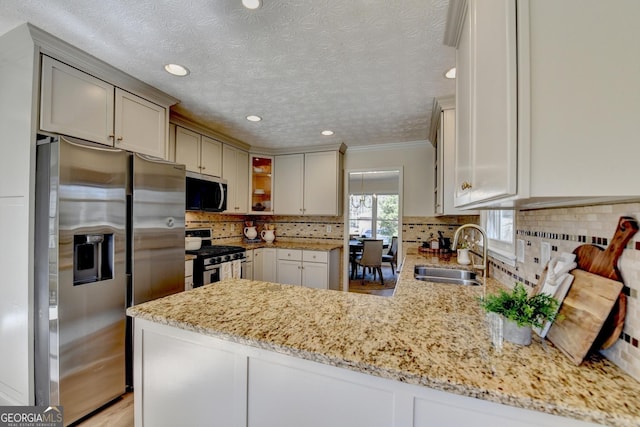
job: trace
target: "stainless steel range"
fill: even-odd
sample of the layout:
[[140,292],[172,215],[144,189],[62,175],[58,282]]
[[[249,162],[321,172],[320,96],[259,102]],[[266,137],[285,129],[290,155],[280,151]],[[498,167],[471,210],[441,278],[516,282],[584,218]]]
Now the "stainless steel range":
[[205,228],[200,229],[185,229],[185,236],[190,237],[200,237],[202,240],[201,248],[197,250],[189,250],[185,253],[195,255],[193,276],[194,278],[194,287],[198,287],[219,281],[228,278],[240,278],[245,277],[244,271],[246,263],[246,252],[244,247],[227,245],[212,245],[212,233],[211,229]]

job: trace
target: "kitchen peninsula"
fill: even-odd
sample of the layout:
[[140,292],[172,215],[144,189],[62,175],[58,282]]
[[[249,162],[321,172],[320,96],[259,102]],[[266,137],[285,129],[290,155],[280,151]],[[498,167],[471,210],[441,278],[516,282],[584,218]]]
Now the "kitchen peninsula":
[[[244,280],[229,280],[130,308],[127,313],[135,318],[135,425],[198,425],[214,419],[222,425],[277,426],[337,426],[357,425],[378,426],[586,426],[591,425],[636,426],[640,424],[640,384],[603,357],[593,356],[577,367],[548,342],[535,340],[531,346],[520,347],[505,343],[502,352],[496,352],[491,345],[477,299],[483,292],[482,287],[467,287],[414,281],[412,267],[432,261],[420,255],[407,255],[394,296],[389,298]],[[490,293],[502,285],[488,278],[487,289]]]

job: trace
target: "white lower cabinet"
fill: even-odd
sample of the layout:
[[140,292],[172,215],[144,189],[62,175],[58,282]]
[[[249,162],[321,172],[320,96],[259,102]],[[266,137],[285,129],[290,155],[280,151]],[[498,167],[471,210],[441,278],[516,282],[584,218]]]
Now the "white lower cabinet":
[[243,279],[254,280],[254,266],[253,268],[254,250],[249,248],[245,253],[245,258],[242,267],[242,274],[241,276]]
[[292,366],[287,363],[256,358],[250,358],[248,392],[249,397],[247,425],[253,427],[300,426],[309,427],[350,426],[385,427],[393,426],[393,415],[394,397],[392,391],[353,382],[348,379],[320,373],[302,366]]
[[134,383],[136,391],[134,399],[136,408],[134,415],[136,426],[160,427],[165,426],[203,426],[208,425],[231,426],[240,426],[242,419],[241,406],[246,405],[246,356],[215,345],[199,334],[190,334],[179,336],[164,333],[162,329],[155,331],[147,328],[142,335],[141,321],[136,319]]
[[350,427],[354,426],[381,427],[456,427],[468,425],[483,427],[587,427],[595,424],[458,395],[354,371],[227,341],[190,331],[135,318],[134,383],[134,414],[136,427],[192,426],[209,425],[235,427]]
[[193,289],[193,265],[194,261],[192,260],[186,260],[185,263],[185,291],[188,290]]
[[321,251],[294,249],[283,249],[279,248],[277,251],[277,283],[297,285],[320,289],[339,289],[338,276],[339,254],[339,250],[325,251]]
[[277,267],[277,254],[275,248],[258,248],[253,250],[253,280],[272,282],[277,282],[277,277],[276,273]]

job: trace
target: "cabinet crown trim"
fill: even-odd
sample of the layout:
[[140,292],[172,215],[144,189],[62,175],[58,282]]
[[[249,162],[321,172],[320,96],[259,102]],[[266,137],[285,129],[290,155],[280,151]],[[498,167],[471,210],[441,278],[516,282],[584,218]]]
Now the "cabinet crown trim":
[[83,51],[31,24],[25,23],[35,46],[39,49],[40,53],[44,54],[111,84],[167,108],[179,102],[179,100],[140,80],[106,63],[92,55]]
[[448,95],[450,96],[438,97],[434,98],[432,109],[431,125],[430,126],[429,139],[432,145],[435,147],[437,146],[437,134],[441,111],[455,108],[455,95]]
[[337,144],[331,144],[295,147],[279,148],[257,147],[252,147],[250,151],[253,154],[272,155],[301,154],[317,152],[338,151],[344,154],[348,147],[343,143],[339,143]]
[[170,113],[170,122],[178,126],[185,128],[216,140],[246,151],[250,150],[250,145],[244,142],[219,132],[209,128],[190,119],[172,110]]
[[457,47],[463,24],[464,18],[467,8],[467,0],[450,0],[446,21],[443,43],[448,46],[453,47]]

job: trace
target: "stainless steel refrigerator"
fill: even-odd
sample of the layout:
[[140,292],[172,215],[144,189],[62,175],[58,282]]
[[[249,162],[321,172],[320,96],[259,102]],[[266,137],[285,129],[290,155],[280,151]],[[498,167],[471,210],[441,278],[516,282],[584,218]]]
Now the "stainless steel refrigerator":
[[34,329],[35,339],[35,397],[37,405],[63,405],[65,424],[72,423],[124,393],[127,385],[127,359],[131,357],[129,322],[125,315],[125,307],[184,290],[184,228],[185,166],[152,159],[120,150],[81,143],[62,137],[44,137],[37,144],[36,181]]

